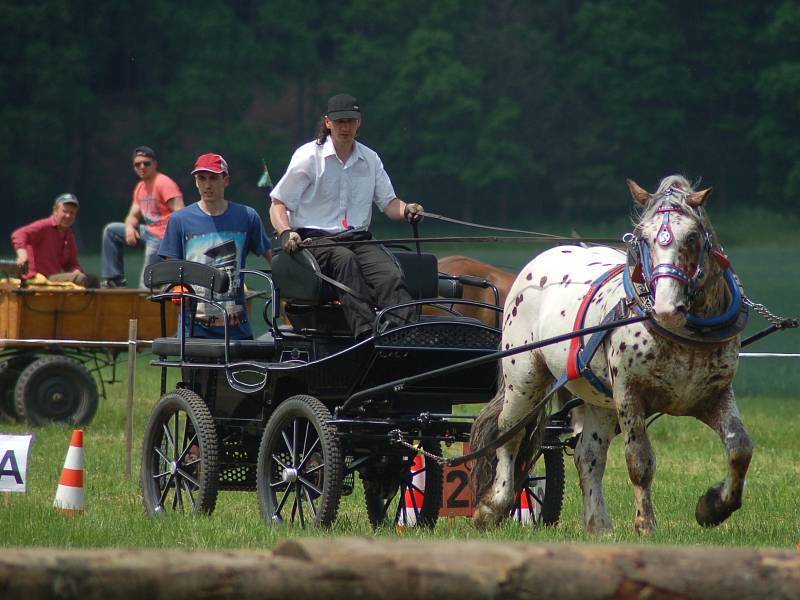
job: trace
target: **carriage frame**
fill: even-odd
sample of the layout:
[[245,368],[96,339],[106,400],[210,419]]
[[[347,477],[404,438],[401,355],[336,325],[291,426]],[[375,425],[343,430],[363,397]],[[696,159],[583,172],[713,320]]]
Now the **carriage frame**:
[[[183,261],[166,261],[150,267],[144,276],[165,316],[168,303],[179,302],[188,324],[170,337],[164,319],[161,336],[153,341],[154,366],[161,368],[161,398],[149,417],[142,450],[141,482],[145,507],[153,515],[172,510],[212,513],[220,490],[257,491],[262,515],[267,523],[329,526],[335,520],[341,496],[354,492],[356,472],[362,481],[369,520],[373,526],[410,524],[435,525],[442,503],[442,448],[468,440],[473,418],[455,407],[488,402],[496,393],[498,362],[489,357],[497,352],[500,340],[499,317],[494,328],[459,312],[469,306],[493,309],[499,315],[503,307],[460,298],[464,284],[495,288],[489,281],[439,273],[435,255],[395,248],[391,249],[414,300],[409,303],[385,308],[377,313],[371,338],[355,342],[343,319],[335,290],[317,275],[319,268],[310,252],[275,255],[271,271],[243,271],[264,284],[269,299],[263,310],[268,332],[252,340],[203,339],[193,337],[190,322],[199,301],[225,308],[213,298],[227,288],[227,276],[214,268]],[[571,434],[567,409],[551,417],[545,446],[519,494],[527,515],[518,506],[515,514],[521,520],[552,524],[558,521],[563,495],[563,450]],[[414,306],[418,319],[392,328],[387,325],[395,309]],[[177,387],[167,390],[167,369],[181,369]],[[458,369],[460,364],[483,356],[489,359],[469,369]],[[278,325],[282,301],[291,324]]]

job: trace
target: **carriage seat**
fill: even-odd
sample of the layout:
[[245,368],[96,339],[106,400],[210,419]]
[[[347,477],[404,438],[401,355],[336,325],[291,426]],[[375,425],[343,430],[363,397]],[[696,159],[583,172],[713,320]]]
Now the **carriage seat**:
[[[321,270],[314,256],[305,249],[290,255],[282,252],[276,253],[272,262],[273,281],[279,290],[282,299],[298,304],[320,305],[332,302],[338,299],[338,290],[318,277]],[[409,251],[391,250],[400,267],[409,292],[414,299],[435,298],[438,293],[438,264],[435,255],[426,253],[419,254]]]
[[[260,359],[269,360],[275,356],[275,340],[269,332],[253,340],[230,340],[229,347],[229,359]],[[184,356],[187,358],[224,359],[224,339],[188,338],[185,341]],[[152,353],[159,356],[180,356],[180,337],[163,337],[153,340]]]
[[[230,284],[229,273],[209,265],[183,260],[164,260],[147,267],[144,276],[145,283],[150,289],[153,300],[163,303],[171,301],[175,296],[166,295],[174,286],[181,285],[189,288],[192,292],[197,293],[199,288],[210,290],[212,301],[216,295],[227,291]],[[229,340],[229,358],[246,359],[268,359],[274,356],[275,342],[271,334],[268,333],[254,340]],[[225,344],[223,339],[212,339],[187,337],[184,341],[184,358],[221,359],[225,357]],[[153,340],[152,352],[160,356],[181,356],[181,338],[177,336],[164,336]],[[193,319],[197,302],[189,302],[190,314]],[[165,322],[162,314],[162,333]]]

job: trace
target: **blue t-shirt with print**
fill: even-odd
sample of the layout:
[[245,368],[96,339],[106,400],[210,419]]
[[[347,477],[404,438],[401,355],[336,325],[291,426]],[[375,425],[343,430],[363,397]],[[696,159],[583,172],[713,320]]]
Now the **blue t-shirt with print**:
[[[214,295],[214,299],[227,309],[229,335],[230,339],[243,339],[252,338],[252,332],[245,306],[243,275],[239,272],[245,267],[247,253],[264,255],[271,247],[258,213],[251,207],[229,201],[226,212],[217,216],[210,216],[201,210],[197,202],[171,214],[158,254],[163,257],[187,260],[212,266],[228,273],[231,284],[227,293]],[[224,336],[223,314],[216,306],[201,303],[197,308],[194,331],[194,337],[219,338]],[[196,293],[210,298],[209,290],[197,289]]]

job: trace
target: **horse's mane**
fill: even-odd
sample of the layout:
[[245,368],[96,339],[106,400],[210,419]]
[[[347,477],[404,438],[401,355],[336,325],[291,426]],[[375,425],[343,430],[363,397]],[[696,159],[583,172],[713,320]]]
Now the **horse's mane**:
[[709,232],[713,243],[717,244],[716,235],[705,210],[703,206],[694,207],[688,204],[687,199],[690,194],[696,191],[694,187],[684,175],[674,174],[662,179],[657,190],[652,196],[650,201],[643,207],[637,207],[633,218],[634,226],[638,226],[642,223],[651,219],[661,205],[663,199],[667,196],[668,190],[673,189],[669,196],[671,201],[682,206],[686,215],[697,220],[704,229]]

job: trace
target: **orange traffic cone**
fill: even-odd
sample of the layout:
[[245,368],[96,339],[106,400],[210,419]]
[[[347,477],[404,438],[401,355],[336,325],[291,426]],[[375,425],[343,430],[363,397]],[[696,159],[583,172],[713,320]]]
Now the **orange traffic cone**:
[[83,448],[83,430],[77,429],[73,431],[72,436],[54,501],[54,507],[61,509],[66,514],[83,514],[84,508],[83,471],[84,467]]
[[411,470],[411,477],[412,487],[407,487],[404,493],[403,504],[398,512],[397,526],[401,527],[414,526],[417,524],[417,514],[422,508],[424,499],[425,479],[425,458],[420,454],[415,456]]
[[517,497],[513,511],[513,518],[517,521],[523,524],[532,524],[535,520],[532,508],[528,496],[528,490],[524,488]]

